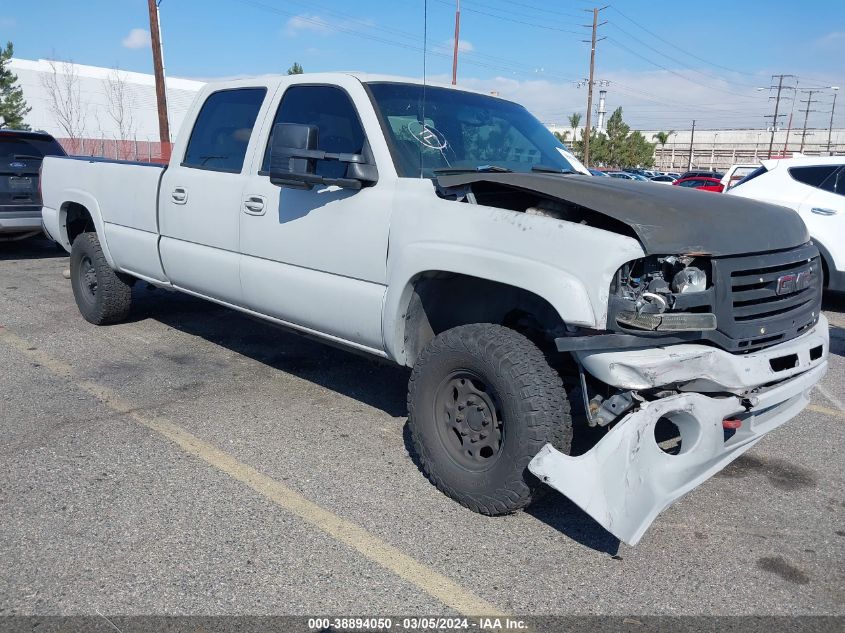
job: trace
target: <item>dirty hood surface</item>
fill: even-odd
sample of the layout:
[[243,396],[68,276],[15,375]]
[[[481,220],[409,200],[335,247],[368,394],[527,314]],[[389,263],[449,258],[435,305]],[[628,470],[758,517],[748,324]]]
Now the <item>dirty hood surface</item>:
[[587,176],[537,173],[469,173],[439,176],[438,185],[446,188],[484,182],[497,184],[535,193],[583,207],[626,224],[634,231],[647,254],[679,254],[696,253],[723,256],[773,251],[797,247],[810,239],[802,218],[793,210],[740,197],[659,184]]

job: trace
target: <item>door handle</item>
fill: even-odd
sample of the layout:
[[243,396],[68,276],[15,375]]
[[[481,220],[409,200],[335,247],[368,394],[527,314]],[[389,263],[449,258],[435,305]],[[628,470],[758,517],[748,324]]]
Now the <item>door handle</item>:
[[187,200],[187,192],[185,188],[181,187],[177,187],[172,191],[171,196],[172,200],[177,204],[185,204]]
[[250,196],[245,199],[243,204],[245,212],[252,215],[264,215],[264,199],[260,196]]
[[811,208],[811,212],[818,215],[827,216],[832,216],[837,214],[837,210],[826,208],[816,208]]

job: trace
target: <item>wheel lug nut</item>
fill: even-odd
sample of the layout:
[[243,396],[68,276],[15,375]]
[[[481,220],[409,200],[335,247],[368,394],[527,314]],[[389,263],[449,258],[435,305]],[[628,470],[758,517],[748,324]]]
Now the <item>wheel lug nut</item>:
[[458,410],[462,410],[466,407],[462,404],[460,404],[457,406]]
[[480,440],[486,439],[487,435],[488,434],[482,433],[478,435]]
[[476,407],[476,409],[478,412],[482,412],[484,410],[483,406],[480,406],[480,405]]

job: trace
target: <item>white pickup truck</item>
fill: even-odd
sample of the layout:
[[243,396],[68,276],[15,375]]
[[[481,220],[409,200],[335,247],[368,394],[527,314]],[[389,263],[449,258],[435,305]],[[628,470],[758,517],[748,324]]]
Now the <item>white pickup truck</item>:
[[[205,86],[187,117],[167,167],[96,159],[47,157],[43,164],[43,220],[47,232],[70,252],[72,290],[83,317],[95,324],[115,323],[128,315],[135,280],[205,298],[266,320],[413,368],[409,386],[409,425],[421,468],[439,489],[470,509],[495,516],[523,508],[548,484],[570,498],[620,539],[635,544],[661,511],[799,412],[827,368],[828,325],[820,310],[820,257],[798,215],[786,209],[736,197],[592,177],[538,120],[516,103],[487,95],[393,78],[335,73],[237,80]],[[601,438],[572,456],[573,438],[590,426]]]

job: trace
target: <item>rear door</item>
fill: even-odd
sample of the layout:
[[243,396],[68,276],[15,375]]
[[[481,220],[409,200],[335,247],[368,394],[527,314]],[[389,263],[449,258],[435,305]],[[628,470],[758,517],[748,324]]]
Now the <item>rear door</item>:
[[40,213],[41,202],[38,186],[39,169],[45,155],[64,155],[62,148],[52,137],[31,135],[0,133],[0,212],[7,216],[14,213],[27,212]]
[[[808,184],[809,193],[801,203],[798,210],[810,233],[816,241],[820,242],[829,253],[837,270],[845,271],[845,165],[826,165],[828,166],[790,168],[791,176]],[[815,171],[800,171],[811,169]]]
[[239,270],[239,220],[243,182],[242,174],[252,139],[252,132],[268,91],[267,87],[258,85],[221,90],[208,94],[198,113],[187,144],[179,149],[183,156],[176,157],[163,175],[159,194],[160,250],[165,273],[174,285],[224,302],[240,305],[242,298]]

